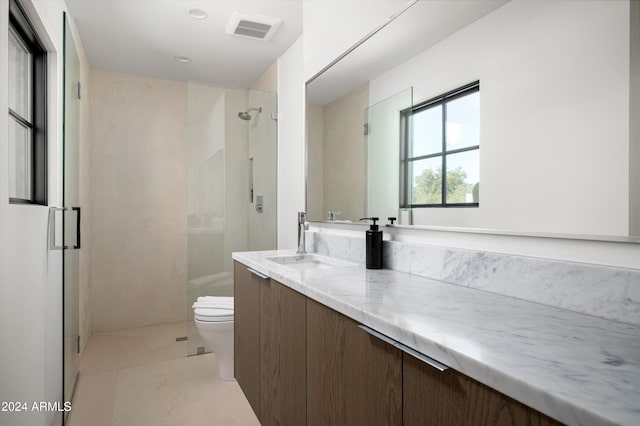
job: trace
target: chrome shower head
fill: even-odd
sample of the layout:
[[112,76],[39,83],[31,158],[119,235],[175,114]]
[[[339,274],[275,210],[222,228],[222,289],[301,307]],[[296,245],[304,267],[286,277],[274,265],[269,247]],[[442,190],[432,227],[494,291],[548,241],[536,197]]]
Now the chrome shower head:
[[262,111],[262,107],[259,107],[255,108],[249,108],[247,111],[243,112],[239,112],[238,115],[239,118],[247,121],[251,119],[252,118],[250,114],[248,113],[251,111],[255,111],[259,113],[263,112]]

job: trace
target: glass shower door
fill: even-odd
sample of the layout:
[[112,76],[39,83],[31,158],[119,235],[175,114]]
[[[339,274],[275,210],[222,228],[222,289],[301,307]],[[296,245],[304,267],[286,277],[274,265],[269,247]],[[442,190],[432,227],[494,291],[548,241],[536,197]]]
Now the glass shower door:
[[276,150],[277,144],[276,93],[257,90],[232,90],[189,81],[188,88],[188,167],[187,286],[187,355],[198,355],[209,351],[195,327],[192,304],[200,296],[234,296],[234,285],[232,252],[239,251],[274,249],[276,245]]
[[[78,374],[79,332],[79,306],[78,298],[80,231],[79,185],[79,132],[80,70],[79,61],[66,14],[64,18],[64,94],[63,117],[63,206],[62,211],[63,221],[63,299],[63,400],[71,402]],[[64,422],[66,422],[67,412],[65,416]]]
[[[384,220],[388,217],[396,217],[399,224],[411,224],[411,213],[410,204],[403,193],[405,184],[403,177],[406,175],[405,164],[400,161],[402,150],[407,148],[400,145],[402,141],[401,134],[405,133],[411,136],[411,115],[405,113],[412,108],[413,98],[413,88],[409,88],[366,109],[367,137],[367,215],[380,217]],[[396,163],[389,162],[393,158],[399,159]]]

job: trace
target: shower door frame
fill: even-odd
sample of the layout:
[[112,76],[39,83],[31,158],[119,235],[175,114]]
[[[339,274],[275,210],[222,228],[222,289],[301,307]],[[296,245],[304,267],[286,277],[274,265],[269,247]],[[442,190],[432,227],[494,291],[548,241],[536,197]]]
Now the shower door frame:
[[[62,193],[63,207],[58,209],[62,212],[62,281],[63,314],[62,319],[62,349],[63,353],[62,372],[62,393],[63,403],[72,401],[79,373],[80,338],[79,333],[79,250],[81,246],[80,233],[79,180],[79,116],[81,92],[80,81],[80,64],[67,14],[63,12],[63,96],[62,115],[63,127],[62,158]],[[62,417],[63,426],[68,420],[68,413],[64,411]],[[75,244],[67,244],[73,240]]]

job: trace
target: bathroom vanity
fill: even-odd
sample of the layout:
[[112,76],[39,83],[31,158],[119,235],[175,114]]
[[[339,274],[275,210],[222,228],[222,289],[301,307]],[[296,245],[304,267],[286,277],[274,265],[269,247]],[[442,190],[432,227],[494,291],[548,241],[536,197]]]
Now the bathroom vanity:
[[306,384],[305,335],[306,298],[301,294],[256,271],[236,262],[234,268],[236,285],[234,295],[236,303],[235,318],[235,342],[234,340],[236,378],[256,415],[262,424],[305,425]]
[[332,265],[332,259],[319,256],[307,265],[292,266],[277,260],[294,254],[287,251],[234,253],[236,310],[235,359],[236,377],[262,424],[379,424],[384,425],[537,424],[637,424],[640,377],[640,328],[551,307],[390,270],[369,271],[361,264],[344,262]]

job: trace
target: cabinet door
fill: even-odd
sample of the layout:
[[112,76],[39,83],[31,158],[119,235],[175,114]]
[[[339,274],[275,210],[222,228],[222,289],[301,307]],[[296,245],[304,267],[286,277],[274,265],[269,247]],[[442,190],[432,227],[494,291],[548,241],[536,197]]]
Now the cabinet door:
[[306,298],[301,294],[275,281],[262,281],[260,288],[260,419],[262,425],[285,425],[297,426],[306,424]]
[[256,415],[259,416],[259,380],[260,346],[259,334],[260,282],[269,280],[262,279],[250,273],[244,265],[235,261],[234,268],[234,363],[235,377]]
[[559,425],[562,424],[452,369],[441,372],[410,355],[403,353],[403,406],[404,426],[423,426],[432,425],[436,426],[485,425],[515,426],[524,425],[536,426]]
[[399,350],[361,330],[356,322],[308,298],[307,303],[307,425],[400,425],[402,421],[402,358]]

